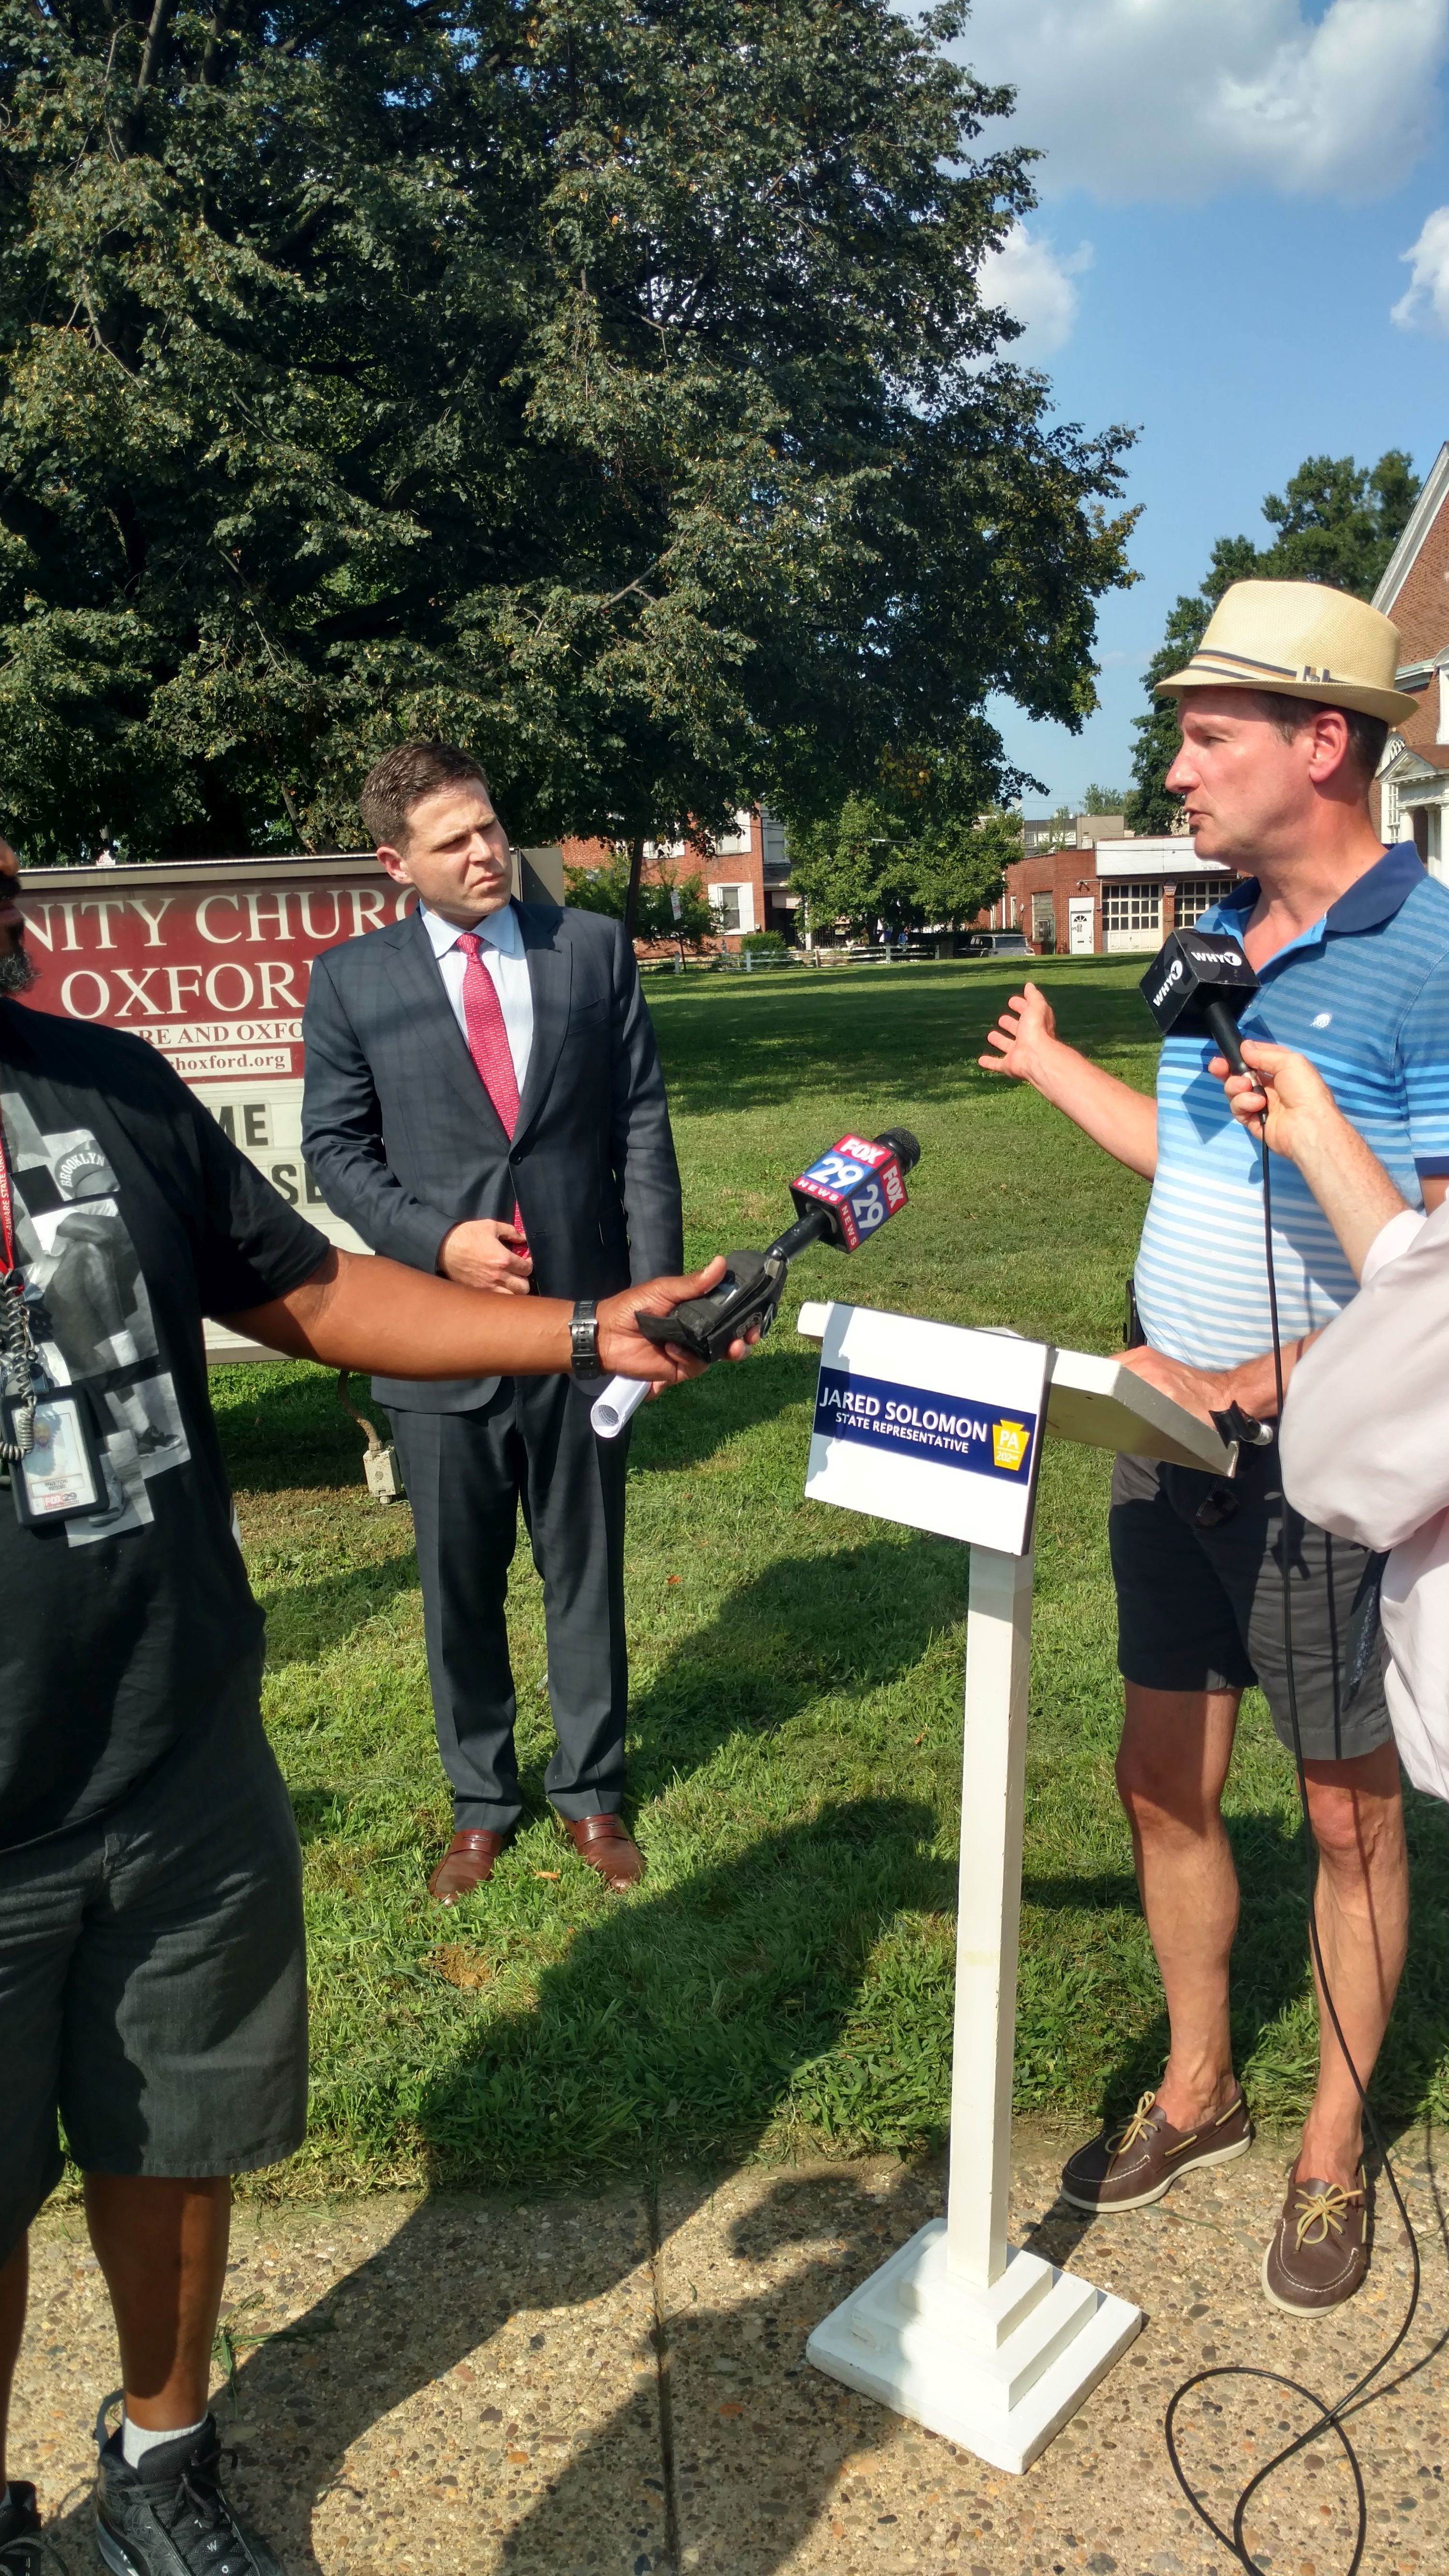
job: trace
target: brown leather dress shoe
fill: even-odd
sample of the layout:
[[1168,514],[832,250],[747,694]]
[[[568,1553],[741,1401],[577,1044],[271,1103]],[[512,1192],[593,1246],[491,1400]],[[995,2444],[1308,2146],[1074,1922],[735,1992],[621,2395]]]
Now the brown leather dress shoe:
[[614,1891],[622,1892],[641,1880],[646,1862],[617,1814],[559,1819],[580,1858],[596,1871]]
[[428,1893],[443,1905],[451,1905],[491,1877],[493,1868],[508,1839],[507,1834],[487,1829],[463,1829],[455,1832],[446,1853],[428,1881]]

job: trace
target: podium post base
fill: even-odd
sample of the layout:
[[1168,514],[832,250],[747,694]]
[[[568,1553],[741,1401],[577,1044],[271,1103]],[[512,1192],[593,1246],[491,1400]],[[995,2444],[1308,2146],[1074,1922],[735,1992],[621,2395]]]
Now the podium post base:
[[1141,2310],[1022,2249],[1008,2248],[1005,2272],[988,2290],[976,2289],[946,2268],[946,2222],[937,2220],[925,2226],[824,2320],[808,2339],[807,2358],[814,2366],[1003,2470],[1019,2474],[1031,2465],[1141,2329]]

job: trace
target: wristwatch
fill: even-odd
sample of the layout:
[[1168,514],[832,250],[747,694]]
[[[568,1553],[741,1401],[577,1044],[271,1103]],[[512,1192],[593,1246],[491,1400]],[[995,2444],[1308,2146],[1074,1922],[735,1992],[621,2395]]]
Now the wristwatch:
[[571,1364],[572,1375],[577,1380],[596,1380],[603,1374],[597,1346],[598,1326],[595,1300],[581,1297],[575,1303],[570,1323],[572,1353]]

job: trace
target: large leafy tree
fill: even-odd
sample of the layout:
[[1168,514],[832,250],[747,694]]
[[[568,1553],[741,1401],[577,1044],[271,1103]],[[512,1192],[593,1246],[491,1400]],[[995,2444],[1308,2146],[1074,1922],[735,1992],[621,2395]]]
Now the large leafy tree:
[[1007,867],[1022,856],[1021,815],[999,809],[977,814],[962,811],[959,780],[942,781],[913,762],[896,768],[888,791],[849,795],[837,812],[798,829],[792,841],[791,885],[805,897],[814,929],[828,934],[838,923],[870,938],[880,921],[891,935],[910,927],[970,921],[1002,892]]
[[614,849],[605,860],[593,866],[565,866],[565,899],[570,906],[617,919],[629,919],[632,896],[632,930],[635,937],[653,944],[671,940],[698,950],[721,928],[697,868],[684,875],[676,864],[667,862],[642,882],[633,873],[629,852]]
[[[1244,535],[1218,540],[1200,593],[1180,596],[1169,615],[1163,644],[1147,668],[1148,690],[1191,658],[1217,604],[1231,583],[1248,577],[1320,581],[1368,599],[1376,587],[1412,511],[1419,487],[1409,455],[1390,449],[1373,468],[1359,468],[1352,458],[1309,457],[1291,478],[1283,495],[1267,495],[1261,513],[1275,534],[1263,548]],[[1166,832],[1174,826],[1178,808],[1163,783],[1178,746],[1177,708],[1173,700],[1151,698],[1149,712],[1135,720],[1134,789],[1125,808],[1128,826],[1139,832]]]
[[1048,421],[1048,388],[999,358],[1015,327],[978,295],[980,261],[1031,198],[1025,152],[977,150],[982,123],[1010,107],[947,55],[965,14],[953,1],[914,23],[878,0],[0,0],[0,811],[34,857],[123,833],[133,853],[354,840],[356,787],[370,755],[408,729],[461,735],[484,755],[521,840],[570,830],[622,840],[720,822],[753,792],[794,816],[830,809],[899,742],[952,746],[989,691],[1072,723],[1091,707],[1094,599],[1124,577],[1118,431],[1090,437]]
[[834,814],[796,826],[791,839],[791,886],[803,896],[813,929],[828,933],[838,924],[872,939],[880,922],[893,932],[910,922],[914,909],[912,852],[909,819],[883,796],[851,792]]

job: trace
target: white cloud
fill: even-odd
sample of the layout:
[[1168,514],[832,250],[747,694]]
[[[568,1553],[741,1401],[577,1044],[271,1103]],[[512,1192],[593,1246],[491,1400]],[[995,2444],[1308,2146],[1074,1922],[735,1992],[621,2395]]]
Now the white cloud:
[[1392,310],[1392,320],[1402,328],[1438,331],[1449,337],[1449,205],[1430,213],[1413,248],[1402,255],[1412,266],[1411,285]]
[[1449,48],[1449,0],[1334,0],[1318,15],[1307,14],[1300,0],[976,0],[960,51],[982,78],[1012,82],[1019,98],[1012,135],[1046,151],[1038,182],[1044,191],[1077,186],[1110,201],[1199,200],[1245,186],[1264,186],[1283,194],[1363,199],[1392,190],[1428,146],[1438,125],[1437,79]]
[[1003,346],[1000,354],[1013,363],[1035,365],[1060,348],[1069,339],[1077,317],[1078,295],[1074,280],[1093,265],[1093,248],[1086,241],[1064,258],[1058,257],[1049,236],[1030,233],[1024,224],[1015,222],[999,250],[989,253],[980,271],[980,293],[985,304],[1003,306],[1025,327],[1020,337]]

